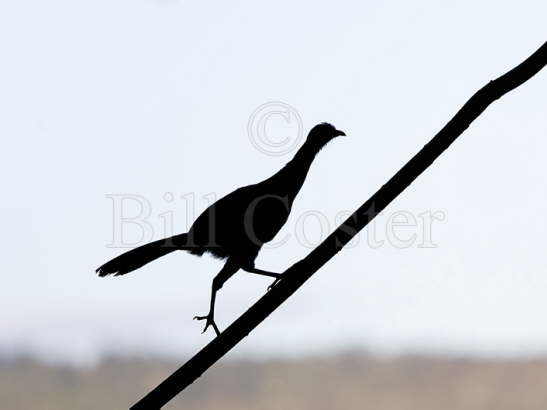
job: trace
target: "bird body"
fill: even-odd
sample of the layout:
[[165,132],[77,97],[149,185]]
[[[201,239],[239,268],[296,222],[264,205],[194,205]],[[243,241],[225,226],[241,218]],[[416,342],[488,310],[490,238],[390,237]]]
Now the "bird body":
[[317,153],[330,141],[337,136],[346,134],[323,122],[312,129],[306,141],[292,160],[273,176],[259,183],[239,188],[218,200],[204,211],[195,221],[188,232],[152,242],[129,251],[108,262],[97,269],[98,276],[122,275],[137,269],[158,258],[176,250],[183,250],[199,256],[209,253],[218,258],[227,260],[223,268],[213,281],[211,303],[211,309],[208,315],[196,317],[196,319],[208,319],[204,332],[210,324],[219,333],[218,329],[214,321],[214,303],[216,293],[228,279],[240,269],[253,273],[269,276],[279,279],[280,275],[275,273],[256,269],[254,262],[262,246],[273,239],[287,221],[294,201],[304,182],[310,167]]

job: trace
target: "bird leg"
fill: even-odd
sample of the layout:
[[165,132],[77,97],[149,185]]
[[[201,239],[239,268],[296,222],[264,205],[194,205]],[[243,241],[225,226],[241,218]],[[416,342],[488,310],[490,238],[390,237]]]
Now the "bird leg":
[[253,267],[244,267],[243,270],[247,271],[247,272],[256,274],[275,278],[275,280],[267,289],[269,292],[282,278],[282,274],[278,273],[271,272],[263,270]]
[[216,295],[217,290],[215,284],[215,280],[213,280],[211,300],[210,305],[210,309],[208,314],[204,316],[195,316],[193,320],[206,320],[206,323],[202,333],[205,333],[209,326],[212,326],[217,336],[219,336],[220,332],[214,320],[214,311]]
[[193,320],[206,320],[205,327],[202,332],[203,333],[207,330],[209,326],[212,326],[215,331],[217,336],[219,336],[220,332],[214,320],[214,315],[216,295],[217,291],[221,289],[224,283],[234,274],[238,271],[240,267],[238,263],[233,260],[229,259],[225,265],[219,273],[215,277],[212,282],[212,291],[210,305],[210,309],[208,314],[204,316],[195,316]]

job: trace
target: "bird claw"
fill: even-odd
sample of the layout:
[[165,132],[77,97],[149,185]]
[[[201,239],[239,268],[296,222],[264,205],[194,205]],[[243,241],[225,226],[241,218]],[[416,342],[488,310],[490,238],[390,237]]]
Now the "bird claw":
[[273,283],[269,286],[268,285],[267,291],[270,291],[282,278],[282,276],[280,276],[276,278]]
[[214,320],[214,317],[210,314],[209,314],[205,316],[196,316],[192,319],[194,320],[198,320],[198,321],[202,320],[206,320],[206,323],[204,328],[201,334],[205,333],[209,326],[212,326],[217,336],[220,336],[220,332]]

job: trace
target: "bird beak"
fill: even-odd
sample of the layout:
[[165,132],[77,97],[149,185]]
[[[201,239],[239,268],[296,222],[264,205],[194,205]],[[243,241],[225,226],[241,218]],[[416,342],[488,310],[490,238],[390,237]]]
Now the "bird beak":
[[335,135],[338,136],[346,136],[346,135],[343,131],[337,130],[336,129]]

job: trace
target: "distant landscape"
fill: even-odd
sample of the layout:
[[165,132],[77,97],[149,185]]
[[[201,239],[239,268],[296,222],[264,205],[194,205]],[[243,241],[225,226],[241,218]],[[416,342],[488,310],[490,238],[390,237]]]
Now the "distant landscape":
[[[334,409],[415,410],[543,410],[547,408],[547,359],[507,360],[485,360],[411,356],[395,358],[379,358],[355,354],[348,354],[335,357],[311,358],[296,360],[272,360],[259,362],[225,361],[217,365],[165,408],[170,409],[201,410],[221,409],[225,410],[248,409],[279,410],[299,409],[330,410]],[[44,364],[30,359],[3,360],[0,365],[0,407],[6,410],[125,409],[179,366],[182,360],[136,359],[123,359],[111,358],[94,367],[86,368]]]

